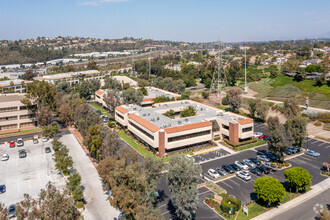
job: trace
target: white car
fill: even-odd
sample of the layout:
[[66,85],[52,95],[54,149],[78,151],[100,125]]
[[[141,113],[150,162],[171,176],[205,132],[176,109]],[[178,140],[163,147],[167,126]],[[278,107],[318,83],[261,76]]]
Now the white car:
[[235,161],[235,164],[240,167],[240,168],[245,170],[249,168],[248,165],[243,162],[237,161]]
[[22,138],[18,138],[17,141],[17,147],[25,146],[24,145],[24,143]]
[[185,155],[185,157],[186,159],[191,160],[195,163],[195,159],[190,155]]
[[209,175],[215,179],[219,178],[220,176],[220,174],[213,169],[209,169],[208,172]]
[[47,142],[49,138],[45,136],[43,136],[42,139],[43,142]]
[[261,132],[254,132],[253,135],[255,138],[260,138],[258,137],[263,135],[263,133]]
[[252,161],[248,159],[244,159],[243,162],[249,166],[249,167],[254,168],[256,167],[256,164],[252,162]]
[[251,180],[251,176],[249,172],[247,171],[240,171],[236,172],[236,175],[240,178],[247,181],[250,180]]
[[2,157],[2,161],[5,161],[9,160],[9,155],[7,154],[3,154]]

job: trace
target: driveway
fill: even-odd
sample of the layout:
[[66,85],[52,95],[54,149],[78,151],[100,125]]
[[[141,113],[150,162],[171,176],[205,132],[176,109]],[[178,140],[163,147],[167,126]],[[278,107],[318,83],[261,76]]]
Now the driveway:
[[96,169],[85,153],[81,146],[76,139],[73,134],[66,134],[61,137],[60,141],[70,149],[70,154],[72,157],[74,162],[73,166],[81,176],[82,180],[82,184],[84,188],[84,196],[87,203],[84,210],[83,215],[85,219],[90,220],[113,219],[118,218],[120,212],[110,205],[109,201],[107,199],[107,194],[103,191],[102,184],[100,178]]

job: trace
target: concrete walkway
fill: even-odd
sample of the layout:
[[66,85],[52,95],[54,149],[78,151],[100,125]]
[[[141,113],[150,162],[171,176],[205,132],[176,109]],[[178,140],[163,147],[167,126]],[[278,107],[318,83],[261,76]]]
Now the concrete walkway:
[[101,181],[97,171],[90,159],[87,156],[85,152],[73,134],[66,134],[61,137],[59,141],[60,141],[69,148],[70,152],[69,153],[72,158],[74,163],[73,166],[81,176],[82,180],[82,184],[84,187],[84,196],[87,203],[85,206],[85,209],[82,214],[84,219],[91,220],[113,219],[118,218],[120,212],[110,205],[106,194],[103,190]]
[[313,189],[308,192],[284,204],[283,204],[276,208],[274,208],[252,219],[255,220],[259,220],[270,219],[279,215],[284,212],[288,211],[306,201],[316,196],[330,188],[330,178],[327,178],[327,179],[313,186],[312,188]]

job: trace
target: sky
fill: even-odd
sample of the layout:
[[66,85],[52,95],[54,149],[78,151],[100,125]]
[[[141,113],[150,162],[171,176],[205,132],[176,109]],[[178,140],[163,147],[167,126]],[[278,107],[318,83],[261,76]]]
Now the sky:
[[298,39],[308,37],[318,37],[330,32],[330,0],[324,0],[198,0],[0,0],[0,40],[14,40],[35,38],[39,36],[51,37],[62,36],[71,36],[114,39],[129,37],[160,40],[166,40],[192,42],[208,42],[220,40],[227,42],[277,40]]

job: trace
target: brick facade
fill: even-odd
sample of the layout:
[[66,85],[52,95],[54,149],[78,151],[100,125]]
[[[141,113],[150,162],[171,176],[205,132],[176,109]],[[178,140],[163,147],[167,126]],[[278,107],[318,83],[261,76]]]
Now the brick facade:
[[239,143],[239,139],[238,126],[239,126],[238,123],[229,123],[229,141],[235,144]]
[[164,131],[160,131],[159,134],[159,149],[158,147],[159,154],[161,157],[165,155],[165,133]]

